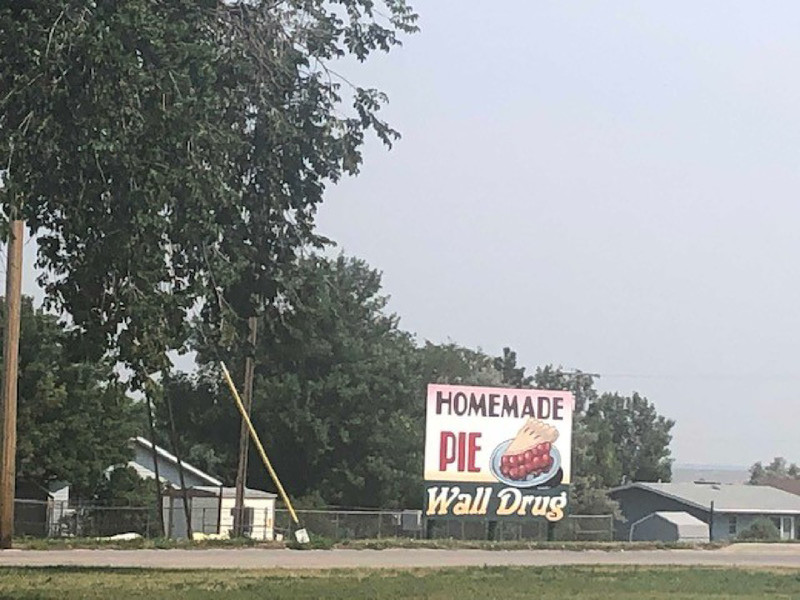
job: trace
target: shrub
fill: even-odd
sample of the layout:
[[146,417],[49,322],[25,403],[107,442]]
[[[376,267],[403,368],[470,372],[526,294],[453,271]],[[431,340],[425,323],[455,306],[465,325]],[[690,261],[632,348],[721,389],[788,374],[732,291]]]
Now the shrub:
[[768,518],[761,517],[756,520],[746,529],[739,534],[738,539],[743,540],[776,541],[780,539],[780,533],[778,527]]

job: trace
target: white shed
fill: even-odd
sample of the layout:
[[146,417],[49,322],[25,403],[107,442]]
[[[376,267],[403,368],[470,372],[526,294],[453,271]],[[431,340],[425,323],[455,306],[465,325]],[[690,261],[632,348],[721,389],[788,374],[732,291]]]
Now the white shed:
[[649,515],[632,524],[630,530],[630,541],[692,542],[709,542],[709,525],[699,519],[685,512],[658,511]]
[[[235,501],[235,487],[195,486],[187,489],[193,533],[216,537],[229,538],[233,532]],[[274,533],[276,494],[248,488],[245,491],[244,505],[245,517],[245,536],[251,539],[263,541],[270,541],[274,539]],[[173,488],[164,499],[164,530],[167,537],[181,539],[187,537],[187,531],[182,490]]]

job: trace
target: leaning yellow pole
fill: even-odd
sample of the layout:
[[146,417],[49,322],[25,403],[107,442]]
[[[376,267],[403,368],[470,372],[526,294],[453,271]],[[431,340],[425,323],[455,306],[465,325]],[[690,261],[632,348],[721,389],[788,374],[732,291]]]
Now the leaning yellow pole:
[[275,471],[272,466],[256,432],[249,417],[225,363],[221,361],[220,364],[226,381],[235,400],[240,413],[250,433],[250,435],[260,454],[262,460],[277,487],[280,494],[290,513],[293,520],[296,525],[300,524],[296,513]]

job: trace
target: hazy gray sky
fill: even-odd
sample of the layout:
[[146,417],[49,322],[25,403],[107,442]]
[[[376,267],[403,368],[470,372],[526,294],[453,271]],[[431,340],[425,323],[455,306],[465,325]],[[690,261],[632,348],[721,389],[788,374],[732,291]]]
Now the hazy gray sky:
[[800,203],[797,198],[800,181],[800,82],[796,73],[800,51],[800,4],[793,2],[606,2],[430,0],[416,2],[423,32],[407,40],[405,47],[347,73],[387,91],[393,100],[385,115],[404,135],[391,153],[371,144],[362,175],[332,189],[318,219],[322,232],[384,272],[384,284],[404,327],[433,342],[450,339],[494,353],[510,344],[527,367],[550,363],[601,373],[600,389],[645,393],[663,414],[675,419],[673,453],[680,462],[746,464],[779,454],[800,461],[798,426],[800,370]]
[[[424,340],[452,341],[498,353],[505,344],[514,347],[526,367],[550,363],[601,373],[600,389],[647,394],[662,413],[676,420],[673,453],[680,462],[744,464],[778,455],[799,461],[800,307],[800,169],[800,82],[796,73],[800,51],[800,5],[795,2],[631,2],[417,0],[423,32],[407,40],[405,47],[347,72],[353,79],[385,89],[393,100],[385,115],[405,136],[391,153],[371,143],[362,175],[331,190],[319,216],[320,228],[344,249],[383,271],[385,287],[404,326]],[[25,291],[34,292],[32,243],[26,249]]]

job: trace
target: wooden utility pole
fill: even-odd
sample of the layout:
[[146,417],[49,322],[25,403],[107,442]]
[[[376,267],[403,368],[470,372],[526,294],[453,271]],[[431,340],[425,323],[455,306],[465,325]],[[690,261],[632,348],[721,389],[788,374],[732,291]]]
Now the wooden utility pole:
[[14,507],[16,464],[16,440],[18,365],[21,310],[21,291],[22,257],[24,230],[23,221],[14,218],[10,223],[7,253],[6,286],[6,317],[4,347],[4,373],[2,385],[3,424],[2,435],[2,461],[0,475],[0,548],[6,549],[11,547],[14,530]]
[[[234,535],[241,538],[244,534],[244,499],[248,461],[249,439],[249,432],[245,419],[242,418],[240,432],[238,466],[237,470],[234,518]],[[251,414],[254,377],[254,354],[256,350],[257,332],[257,317],[251,316],[248,321],[249,329],[248,343],[249,347],[245,362],[244,393],[244,404],[247,415]]]
[[166,400],[171,433],[171,441],[173,448],[173,452],[177,460],[178,466],[179,479],[181,487],[184,512],[186,522],[187,536],[190,541],[193,540],[193,533],[191,517],[191,510],[188,495],[188,491],[186,487],[184,473],[184,466],[181,458],[175,424],[171,398],[168,394]]

